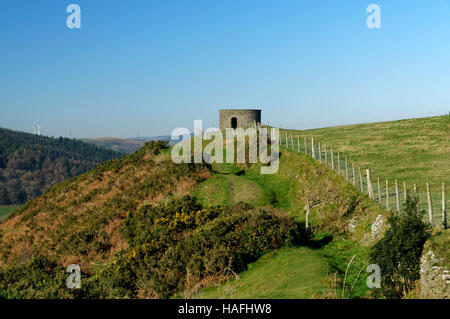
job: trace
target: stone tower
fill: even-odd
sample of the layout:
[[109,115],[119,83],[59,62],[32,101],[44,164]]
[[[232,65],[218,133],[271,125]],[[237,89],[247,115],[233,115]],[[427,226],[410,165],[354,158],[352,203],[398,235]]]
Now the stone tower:
[[227,128],[245,128],[252,127],[256,124],[259,125],[261,124],[261,109],[223,109],[219,110],[220,118],[220,129],[224,130]]

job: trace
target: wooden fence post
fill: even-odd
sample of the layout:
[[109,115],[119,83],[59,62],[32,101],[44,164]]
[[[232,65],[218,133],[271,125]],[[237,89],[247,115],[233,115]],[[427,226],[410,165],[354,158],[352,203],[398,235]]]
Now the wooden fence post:
[[403,182],[404,192],[404,200],[406,203],[407,197],[407,190],[406,181]]
[[378,176],[377,180],[378,196],[378,201],[380,204],[382,200],[381,197],[381,190],[380,183],[380,179]]
[[345,157],[345,166],[346,176],[346,180],[349,180],[349,176],[348,167],[347,154]]
[[328,162],[328,156],[327,151],[326,144],[324,145],[325,147],[325,163],[327,166]]
[[444,231],[447,227],[446,209],[446,185],[444,181],[442,184],[442,225],[444,229]]
[[374,195],[372,182],[371,180],[371,176],[370,169],[366,169],[367,183],[368,187],[368,192],[369,198],[370,198],[374,200]]
[[387,178],[386,180],[386,208],[388,211],[389,207],[389,186]]
[[305,151],[306,156],[308,153],[307,148],[307,144],[306,137],[304,137],[304,141]]
[[414,195],[417,196],[418,195],[417,192],[417,188],[415,182],[413,185]]
[[314,137],[313,136],[311,139],[312,153],[313,160],[314,159],[316,159],[315,154]]
[[340,152],[338,152],[338,172],[341,176],[341,166],[340,163],[341,165],[340,160]]
[[285,133],[285,143],[286,149],[288,146],[288,136],[286,131]]
[[299,136],[297,136],[297,141],[298,151],[300,154],[300,145]]
[[333,151],[331,147],[331,168],[334,170],[335,169],[334,164],[334,160]]
[[427,193],[428,209],[429,221],[432,226],[433,224],[433,218],[432,205],[430,189],[429,183],[428,182],[426,183]]
[[322,156],[321,149],[321,145],[322,144],[318,143],[318,147],[319,157],[319,162],[322,163]]
[[358,167],[359,172],[360,184],[360,189],[363,194],[364,192],[363,182],[362,178],[361,169],[362,168]]
[[356,188],[356,182],[355,167],[353,161],[352,164],[352,174],[353,184]]
[[396,206],[397,212],[400,212],[400,208],[399,193],[398,184],[397,180],[395,180],[395,184],[396,198]]

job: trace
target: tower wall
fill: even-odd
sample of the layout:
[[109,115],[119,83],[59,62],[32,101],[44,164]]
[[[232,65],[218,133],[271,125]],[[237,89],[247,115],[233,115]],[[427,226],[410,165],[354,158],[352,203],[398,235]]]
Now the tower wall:
[[220,129],[224,130],[232,127],[232,119],[236,117],[236,128],[244,128],[253,127],[255,122],[257,125],[261,123],[261,110],[257,109],[225,109],[219,110],[220,120]]

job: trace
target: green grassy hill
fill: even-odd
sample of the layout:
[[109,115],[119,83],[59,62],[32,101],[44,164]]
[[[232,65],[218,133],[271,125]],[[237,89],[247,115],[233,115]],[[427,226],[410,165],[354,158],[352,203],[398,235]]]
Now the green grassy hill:
[[386,179],[403,181],[407,180],[410,186],[414,183],[423,188],[427,181],[431,183],[434,192],[438,192],[440,184],[444,181],[450,182],[450,115],[443,116],[374,123],[361,124],[331,127],[307,130],[290,130],[286,132],[301,136],[300,143],[303,149],[303,137],[307,137],[310,144],[310,138],[314,136],[316,143],[320,142],[327,145],[329,151],[331,146],[335,152],[340,152],[347,155],[349,160],[354,162],[365,168],[371,168],[377,176]]
[[[354,262],[350,265],[345,290],[345,297],[359,297],[366,296],[368,292],[365,283],[365,279],[356,275],[367,262],[368,246],[372,241],[370,234],[371,225],[377,216],[387,214],[384,209],[362,194],[335,172],[324,165],[313,160],[309,157],[283,148],[279,173],[272,175],[260,175],[258,165],[245,168],[228,165],[213,165],[213,174],[211,178],[197,185],[193,193],[207,203],[217,200],[225,204],[230,204],[233,199],[233,182],[240,181],[244,188],[252,185],[247,192],[247,201],[260,206],[271,205],[291,216],[300,225],[304,225],[305,219],[304,207],[307,201],[313,201],[318,204],[312,211],[310,218],[315,236],[309,240],[270,253],[249,266],[247,270],[229,281],[200,290],[186,291],[177,297],[208,298],[287,298],[342,297],[345,270],[352,256],[356,254]],[[347,231],[351,222],[355,227],[353,231]]]
[[[226,296],[307,298],[314,296],[336,296],[342,292],[342,280],[347,264],[354,253],[358,254],[349,270],[345,296],[364,296],[367,292],[362,277],[355,282],[358,272],[367,260],[366,244],[371,242],[370,225],[384,210],[327,167],[302,154],[283,150],[280,171],[273,175],[260,175],[258,165],[251,166],[174,164],[169,157],[169,149],[159,143],[149,143],[138,152],[122,159],[104,163],[94,170],[55,186],[36,200],[29,202],[0,223],[0,269],[0,295],[8,297],[106,298],[117,297],[165,297],[176,296],[197,297],[222,295],[220,285],[246,269],[241,282],[233,281],[234,293]],[[68,291],[65,287],[65,265],[78,263],[83,269],[85,283],[81,291]],[[316,237],[306,240],[304,226],[304,206],[307,200],[321,204],[312,209],[310,221]],[[277,272],[277,284],[260,282],[270,272]],[[262,284],[265,293],[254,294]],[[53,284],[45,285],[33,280],[44,280]],[[243,289],[238,289],[239,285],[248,281]],[[188,194],[192,196],[192,200],[184,198]],[[308,275],[298,278],[300,272]],[[354,287],[350,293],[350,282]]]
[[[350,164],[352,162],[361,169],[364,177],[365,168],[370,168],[372,173],[372,179],[375,183],[380,177],[382,196],[384,196],[385,188],[385,180],[389,179],[390,191],[394,196],[394,181],[398,180],[401,198],[403,199],[403,181],[406,181],[408,191],[413,191],[413,184],[417,185],[422,208],[426,208],[426,182],[430,182],[430,189],[432,193],[433,209],[435,213],[436,222],[438,222],[441,200],[442,183],[450,184],[450,115],[444,115],[435,117],[401,120],[397,121],[361,124],[331,127],[307,130],[282,130],[282,142],[285,146],[285,133],[292,134],[294,141],[293,145],[296,150],[298,146],[296,137],[298,136],[300,141],[300,151],[304,154],[304,138],[307,138],[308,153],[311,154],[311,138],[315,139],[316,153],[319,142],[323,153],[325,144],[328,152],[332,149],[337,163],[337,152],[340,152],[341,166],[346,155]],[[392,209],[394,203],[393,198],[390,205]]]
[[[370,296],[363,270],[368,266],[368,250],[380,237],[385,228],[388,211],[362,193],[336,171],[306,155],[282,147],[279,172],[272,175],[260,175],[260,164],[245,165],[215,164],[211,165],[175,164],[170,159],[170,149],[163,143],[152,142],[145,145],[141,150],[122,159],[104,163],[94,170],[55,186],[34,201],[30,201],[0,223],[0,297],[107,298],[170,298],[357,298]],[[65,266],[71,263],[81,264],[86,282],[81,290],[68,292],[65,288]],[[378,217],[385,223],[379,233],[372,233],[372,225]],[[305,227],[307,207],[310,207],[309,221],[312,237],[307,236]],[[353,154],[364,154],[363,146],[350,143],[356,149]],[[385,130],[380,130],[381,140],[387,139]],[[448,155],[437,146],[439,157]],[[441,141],[442,136],[422,138]],[[430,120],[439,121],[449,119],[441,116]],[[376,153],[366,158],[377,159]],[[313,136],[323,143],[322,137]],[[395,135],[400,139],[400,129]],[[385,146],[391,151],[396,147]],[[407,154],[407,150],[396,150]],[[53,284],[42,285],[43,281]],[[349,135],[356,135],[356,129]],[[339,134],[335,132],[326,138]]]

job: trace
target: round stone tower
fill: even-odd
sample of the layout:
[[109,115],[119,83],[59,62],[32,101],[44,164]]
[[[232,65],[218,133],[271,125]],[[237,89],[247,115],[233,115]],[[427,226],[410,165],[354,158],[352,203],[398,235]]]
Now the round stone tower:
[[224,130],[227,128],[244,128],[253,127],[256,123],[258,126],[261,122],[261,109],[223,109],[219,110],[220,118],[220,129]]

